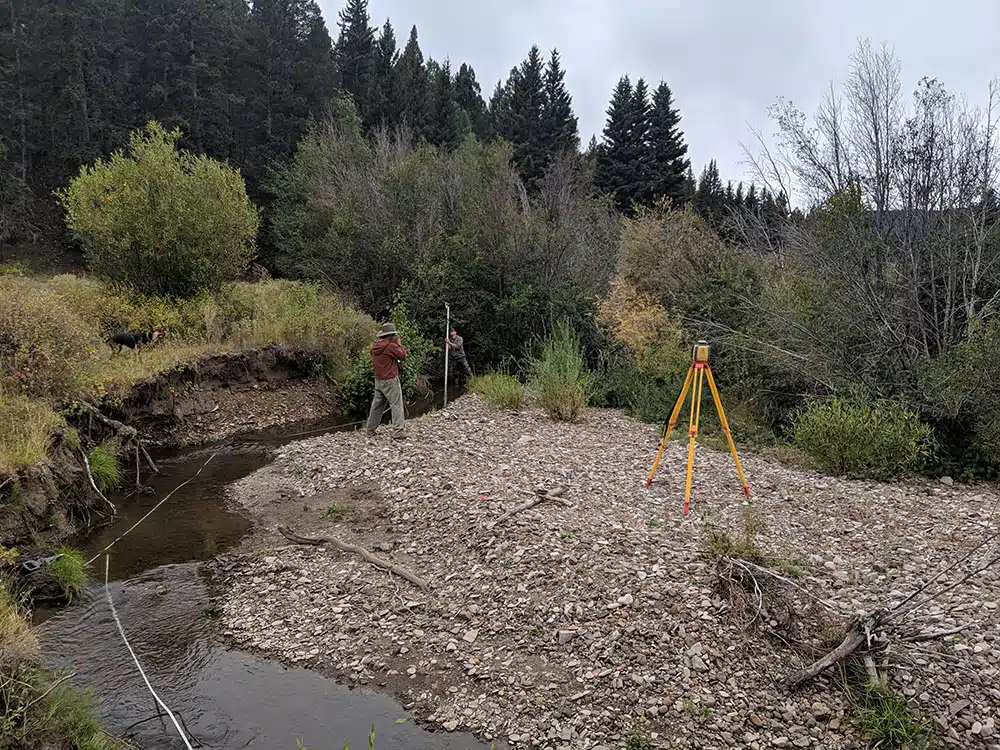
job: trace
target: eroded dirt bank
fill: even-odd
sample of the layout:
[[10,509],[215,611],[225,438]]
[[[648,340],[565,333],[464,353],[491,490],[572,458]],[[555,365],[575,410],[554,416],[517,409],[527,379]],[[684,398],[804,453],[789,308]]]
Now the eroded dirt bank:
[[[234,435],[327,418],[337,410],[329,383],[316,372],[317,353],[304,349],[273,345],[239,351],[206,355],[137,384],[121,397],[106,397],[99,405],[102,414],[136,430],[143,445],[153,447],[176,447],[224,439]],[[51,550],[109,519],[111,510],[107,502],[95,493],[89,484],[79,446],[69,446],[64,430],[53,435],[46,463],[0,478],[0,544],[27,552]],[[115,430],[89,412],[78,410],[67,417],[77,430],[85,448],[116,436]],[[135,478],[134,442],[121,454],[122,472],[130,488]],[[149,475],[148,463],[141,461],[141,476]]]
[[[531,409],[520,414],[491,412],[477,397],[465,397],[447,409],[408,423],[409,440],[367,442],[362,434],[341,432],[282,448],[273,464],[233,486],[233,498],[261,520],[261,531],[247,547],[217,563],[224,627],[235,644],[357,683],[390,691],[428,723],[509,741],[513,747],[620,748],[632,729],[641,728],[659,748],[864,748],[835,675],[828,675],[791,694],[780,680],[812,659],[774,639],[747,630],[720,592],[714,564],[704,551],[707,522],[741,534],[743,508],[730,457],[699,448],[691,517],[680,515],[684,445],[672,443],[652,489],[641,486],[658,438],[654,430],[610,411],[590,410],[580,425],[554,424]],[[805,568],[801,583],[844,618],[897,600],[963,554],[986,533],[997,535],[995,491],[927,484],[893,485],[837,480],[748,455],[745,462],[763,527],[757,535],[762,547]],[[940,630],[971,622],[962,633],[900,653],[891,672],[894,687],[945,743],[959,748],[1000,748],[996,725],[1000,704],[1000,580],[994,569],[923,608],[921,626]],[[304,535],[330,534],[378,552],[432,582],[428,593],[353,556],[325,548],[292,546],[274,531],[279,522]],[[786,623],[768,623],[787,639],[818,650],[833,612],[820,619],[806,597],[791,604]],[[569,507],[547,501],[492,528],[493,521],[528,498],[525,493],[566,484]]]
[[101,407],[105,413],[135,428],[148,440],[160,445],[179,446],[222,439],[229,436],[318,418],[329,414],[334,407],[330,385],[317,371],[318,354],[312,350],[278,345],[207,355],[136,384],[123,399],[107,398]]

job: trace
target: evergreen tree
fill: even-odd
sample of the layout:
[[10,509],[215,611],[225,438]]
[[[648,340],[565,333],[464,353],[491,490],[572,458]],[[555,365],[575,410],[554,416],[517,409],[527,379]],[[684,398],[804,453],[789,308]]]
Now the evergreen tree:
[[371,117],[372,124],[376,126],[391,126],[398,123],[400,116],[394,105],[394,70],[399,57],[395,35],[392,24],[387,20],[382,29],[376,44],[372,81],[372,97],[373,107]]
[[744,206],[748,211],[755,212],[758,210],[759,206],[755,183],[751,183],[744,200]]
[[470,65],[463,63],[455,77],[454,88],[455,102],[465,113],[470,129],[478,138],[483,139],[487,138],[489,134],[488,113],[475,72]]
[[418,136],[427,132],[430,125],[430,110],[428,98],[430,89],[429,77],[419,45],[416,26],[413,26],[406,46],[395,66],[393,78],[393,110],[399,114],[400,123],[411,129],[414,134]]
[[[510,102],[507,88],[502,80],[498,80],[487,106],[488,122],[488,132],[491,137],[503,137],[503,133],[509,130]],[[516,75],[516,70],[511,70],[507,80]]]
[[334,52],[334,56],[341,88],[352,96],[364,124],[371,125],[375,117],[377,104],[374,94],[375,78],[378,62],[376,52],[375,30],[371,27],[367,0],[349,0],[339,15],[340,34]]
[[712,226],[716,228],[720,227],[726,213],[726,192],[720,177],[716,161],[712,159],[703,171],[698,183],[694,199],[695,211]]
[[641,78],[633,89],[628,76],[623,76],[617,85],[607,112],[607,119],[603,134],[603,140],[598,154],[595,181],[598,188],[613,197],[620,210],[628,213],[648,195],[648,161],[646,141],[649,124],[649,112],[648,91],[644,82]]
[[422,134],[433,144],[449,149],[455,148],[459,142],[460,132],[459,114],[455,99],[449,61],[440,64],[429,59],[427,63],[427,72],[430,83],[429,110],[430,115],[427,128]]
[[690,163],[686,157],[687,147],[679,127],[680,117],[679,112],[674,108],[671,91],[666,83],[661,82],[654,92],[650,114],[649,135],[650,182],[648,199],[649,203],[656,203],[665,198],[669,199],[677,206],[683,205],[688,198],[687,174],[690,168]]
[[242,69],[244,106],[241,125],[242,157],[241,162],[252,183],[262,178],[268,164],[288,156],[307,129],[309,119],[322,116],[333,94],[334,82],[330,64],[332,45],[316,0],[255,0],[250,13]]
[[545,98],[545,107],[542,131],[542,147],[546,153],[548,161],[557,156],[568,151],[576,152],[579,147],[579,136],[578,121],[572,110],[572,99],[564,84],[565,72],[562,68],[558,51],[553,48],[544,76]]
[[532,46],[528,56],[510,76],[505,87],[505,106],[502,119],[495,123],[499,135],[512,143],[514,148],[514,162],[521,177],[527,186],[534,186],[543,174],[548,162],[543,133],[546,104],[544,77],[544,66],[538,46]]

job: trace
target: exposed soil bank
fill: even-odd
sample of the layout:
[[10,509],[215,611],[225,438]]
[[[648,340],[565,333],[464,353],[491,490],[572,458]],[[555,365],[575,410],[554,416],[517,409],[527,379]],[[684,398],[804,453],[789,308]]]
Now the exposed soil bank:
[[[100,405],[103,414],[137,430],[144,445],[172,448],[327,418],[335,408],[329,383],[316,372],[317,353],[305,349],[274,345],[246,350],[208,355],[137,384],[122,398],[106,397]],[[78,537],[110,517],[110,506],[91,489],[79,450],[69,447],[62,432],[54,435],[47,463],[1,479],[6,485],[0,489],[0,544],[28,551],[48,549]],[[89,414],[82,413],[70,418],[88,446],[113,436],[113,431]],[[132,451],[122,457],[122,471],[127,483],[134,484],[135,466]],[[150,474],[145,462],[140,468],[144,478]]]
[[123,399],[105,399],[102,409],[106,414],[135,428],[148,440],[160,446],[180,446],[217,440],[237,434],[259,431],[280,425],[313,420],[330,413],[334,406],[329,383],[318,373],[318,354],[313,350],[277,345],[208,355],[136,384]]
[[[619,749],[634,728],[647,733],[655,746],[710,749],[792,747],[860,750],[868,746],[853,725],[853,710],[832,673],[791,694],[781,681],[823,651],[826,625],[897,601],[966,553],[984,535],[998,535],[996,491],[926,483],[893,485],[828,478],[748,454],[744,459],[760,517],[759,541],[771,554],[794,559],[806,572],[801,584],[833,609],[824,615],[805,594],[783,612],[764,613],[770,627],[799,649],[748,630],[721,593],[715,568],[705,551],[704,531],[711,521],[739,536],[742,530],[742,499],[729,456],[700,448],[696,465],[692,516],[680,515],[685,445],[671,444],[652,489],[641,486],[658,441],[655,431],[611,411],[589,410],[582,425],[554,424],[532,409],[519,414],[491,412],[477,397],[467,397],[444,410],[407,423],[408,440],[367,442],[362,434],[336,434],[288,445],[274,463],[235,485],[233,497],[262,521],[254,545],[223,557],[220,610],[232,643],[360,685],[389,690],[422,720],[449,730],[471,730],[484,739],[503,738],[516,747]],[[892,684],[947,746],[996,750],[1000,699],[1000,580],[995,569],[927,604],[911,624],[916,631],[970,627],[946,640],[917,644],[894,657]],[[291,545],[273,530],[282,523],[303,535],[331,535],[369,548],[431,582],[429,593],[358,558],[331,549]],[[536,489],[567,484],[569,507],[549,501],[492,526]]]

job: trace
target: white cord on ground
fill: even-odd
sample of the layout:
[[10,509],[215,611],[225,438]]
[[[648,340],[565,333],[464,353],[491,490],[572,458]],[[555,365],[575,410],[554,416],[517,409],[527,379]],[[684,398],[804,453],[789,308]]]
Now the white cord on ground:
[[95,562],[101,555],[106,553],[123,538],[136,528],[166,502],[179,490],[199,476],[206,466],[214,459],[221,449],[221,447],[210,456],[194,475],[176,487],[134,524],[87,562],[88,566]]
[[160,707],[162,707],[169,716],[182,740],[188,750],[194,750],[191,745],[170,708],[161,700],[151,685],[143,669],[127,639],[114,605],[109,586],[109,562],[110,556],[106,555],[105,585],[107,598],[111,611],[119,632],[148,689]]

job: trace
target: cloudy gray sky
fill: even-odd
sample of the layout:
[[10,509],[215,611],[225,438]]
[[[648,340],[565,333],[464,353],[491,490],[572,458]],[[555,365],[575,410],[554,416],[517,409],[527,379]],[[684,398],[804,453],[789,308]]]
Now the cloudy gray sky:
[[[487,100],[497,80],[523,59],[531,45],[560,49],[584,144],[603,127],[605,110],[614,85],[623,73],[655,83],[662,79],[670,85],[681,114],[693,164],[698,172],[710,158],[717,158],[724,179],[739,179],[745,171],[740,143],[751,139],[748,123],[770,133],[766,109],[779,97],[786,97],[811,114],[828,82],[844,80],[849,68],[849,57],[862,36],[891,46],[901,60],[904,90],[912,90],[922,76],[938,77],[950,90],[964,94],[973,103],[984,104],[990,79],[1000,73],[1000,0],[769,0],[422,0],[369,0],[373,25],[392,20],[400,46],[405,43],[410,27],[416,23],[424,56],[473,64]],[[334,38],[341,0],[319,0]]]

